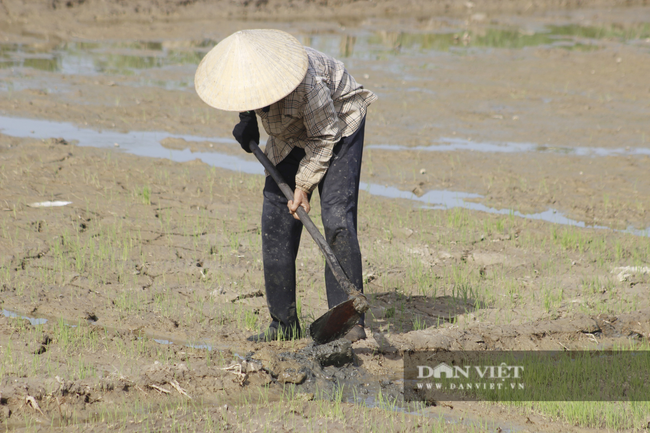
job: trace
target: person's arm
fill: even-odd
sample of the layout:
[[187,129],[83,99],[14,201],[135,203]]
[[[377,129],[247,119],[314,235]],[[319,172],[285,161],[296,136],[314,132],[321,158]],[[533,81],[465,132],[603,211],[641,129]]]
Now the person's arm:
[[240,122],[236,124],[233,130],[233,135],[245,152],[251,153],[249,146],[250,141],[254,141],[259,144],[260,135],[256,115],[254,111],[240,112],[239,115]]
[[339,119],[331,97],[330,91],[326,83],[318,82],[306,96],[305,107],[303,113],[303,120],[308,136],[307,143],[305,147],[305,156],[300,163],[296,176],[296,188],[294,192],[294,200],[287,203],[291,212],[297,218],[295,212],[300,205],[309,213],[310,207],[308,201],[308,196],[314,190],[325,174],[332,156],[332,150],[341,137],[341,133],[339,125]]

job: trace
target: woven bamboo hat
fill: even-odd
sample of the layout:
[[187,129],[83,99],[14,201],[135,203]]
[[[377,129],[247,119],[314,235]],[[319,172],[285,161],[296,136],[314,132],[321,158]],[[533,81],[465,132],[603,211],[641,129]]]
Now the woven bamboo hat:
[[308,65],[308,58],[304,47],[297,39],[283,31],[268,29],[238,31],[220,42],[201,60],[195,75],[195,89],[200,98],[209,105],[215,108],[227,111],[247,111],[265,107],[283,98],[295,89],[305,77]]

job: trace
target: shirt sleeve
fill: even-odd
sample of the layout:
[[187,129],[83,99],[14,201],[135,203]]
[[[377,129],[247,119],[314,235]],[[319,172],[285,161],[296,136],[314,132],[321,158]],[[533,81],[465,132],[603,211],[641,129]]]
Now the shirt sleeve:
[[305,156],[300,163],[296,176],[296,187],[310,194],[321,180],[327,171],[334,147],[341,137],[341,130],[339,124],[339,119],[328,86],[322,80],[318,80],[313,88],[307,93],[303,117],[304,124],[307,132],[307,143],[305,147]]

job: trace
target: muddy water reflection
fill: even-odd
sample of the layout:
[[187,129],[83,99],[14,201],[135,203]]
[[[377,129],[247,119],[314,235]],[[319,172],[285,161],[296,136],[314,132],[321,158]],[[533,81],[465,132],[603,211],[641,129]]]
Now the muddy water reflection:
[[[185,162],[198,159],[212,166],[250,174],[263,174],[263,167],[251,156],[237,156],[216,152],[191,152],[190,149],[178,150],[164,148],[159,142],[167,137],[180,138],[190,141],[209,141],[217,143],[235,143],[234,139],[222,138],[209,138],[184,134],[171,134],[166,132],[138,131],[123,133],[112,131],[99,131],[77,127],[71,123],[0,116],[0,133],[12,136],[44,139],[54,137],[62,137],[68,140],[77,140],[79,145],[104,148],[115,148],[115,144],[119,144],[119,149],[138,156],[165,158],[178,162]],[[362,182],[359,188],[373,195],[391,198],[405,199],[422,203],[424,208],[433,209],[449,209],[457,207],[496,214],[514,215],[518,217],[580,227],[608,229],[604,226],[588,226],[585,222],[573,220],[553,209],[534,214],[526,214],[508,209],[498,209],[465,200],[483,198],[478,194],[440,190],[431,190],[420,196],[391,186],[366,183]],[[629,227],[625,232],[640,236],[650,236],[650,228],[639,230]]]
[[[495,48],[518,49],[534,46],[544,46],[586,50],[599,48],[598,40],[612,40],[620,42],[644,40],[650,36],[650,25],[591,27],[572,25],[545,27],[536,32],[515,27],[470,29],[458,24],[456,28],[435,32],[425,30],[408,32],[360,28],[341,30],[335,33],[298,35],[303,43],[337,57],[373,60],[379,60],[402,54],[428,54],[458,50]],[[52,72],[86,75],[105,74],[131,75],[143,70],[176,66],[196,66],[207,51],[220,41],[211,39],[203,40],[71,42],[54,43],[45,41],[30,43],[0,43],[0,69],[23,68]]]
[[260,164],[253,159],[247,160],[230,155],[217,153],[199,152],[192,153],[189,149],[177,150],[164,148],[159,142],[166,138],[179,138],[190,141],[209,141],[217,143],[236,143],[234,139],[218,138],[210,138],[180,134],[172,134],[164,132],[138,131],[123,133],[112,131],[98,131],[91,129],[77,127],[71,123],[8,117],[0,116],[0,131],[4,134],[19,137],[28,137],[42,139],[53,137],[62,137],[70,141],[77,140],[80,146],[87,146],[105,148],[115,148],[117,143],[118,147],[127,152],[138,156],[166,158],[179,162],[184,162],[199,159],[213,166],[253,174],[263,173]]
[[[475,194],[442,190],[431,190],[420,196],[408,191],[404,191],[394,187],[371,184],[361,182],[361,188],[373,195],[391,198],[407,199],[424,203],[423,209],[449,209],[457,207],[494,214],[509,215],[527,219],[544,221],[557,224],[573,226],[583,228],[610,229],[609,227],[598,225],[589,225],[582,221],[577,221],[569,218],[557,210],[552,208],[542,212],[533,214],[526,214],[510,209],[498,209],[486,206],[480,203],[468,202],[463,199],[483,198],[480,194]],[[650,228],[640,230],[629,226],[626,230],[612,230],[640,236],[650,236]]]
[[412,147],[386,144],[370,145],[366,147],[370,149],[401,151],[420,151],[437,152],[460,151],[472,151],[494,153],[540,152],[580,156],[596,156],[600,157],[619,156],[650,155],[650,148],[637,147],[633,148],[609,148],[587,147],[559,147],[527,143],[505,142],[494,143],[492,142],[477,142],[459,138],[453,138],[443,137],[436,141],[439,143],[426,146],[416,146]]
[[[644,44],[650,39],[650,25],[587,27],[572,25],[540,27],[532,30],[517,27],[469,26],[461,22],[427,24],[420,21],[402,24],[410,31],[392,30],[394,22],[373,22],[364,26],[346,29],[334,24],[335,31],[315,33],[309,30],[292,30],[304,44],[345,60],[353,68],[355,59],[381,62],[381,68],[399,75],[402,80],[411,80],[410,75],[400,67],[404,57],[435,57],[447,53],[458,54],[495,49],[521,49],[538,46],[580,50],[598,49],[609,43]],[[59,79],[59,74],[93,76],[102,74],[130,77],[124,85],[157,87],[172,90],[192,90],[195,68],[208,50],[218,43],[219,39],[195,40],[129,41],[88,41],[62,42],[40,41],[26,43],[0,42],[0,92],[18,91],[30,88],[47,89],[49,93],[70,92],[69,85]],[[30,77],[26,70],[44,71],[54,73]],[[410,88],[406,91],[430,92],[426,89]],[[164,70],[165,77],[151,73]]]
[[163,42],[68,42],[56,44],[46,43],[22,44],[12,43],[0,44],[0,68],[29,68],[52,72],[87,75],[98,74],[117,74],[128,75],[142,69],[161,68],[173,65],[196,65],[211,46],[212,42],[181,41],[183,42],[167,41]]

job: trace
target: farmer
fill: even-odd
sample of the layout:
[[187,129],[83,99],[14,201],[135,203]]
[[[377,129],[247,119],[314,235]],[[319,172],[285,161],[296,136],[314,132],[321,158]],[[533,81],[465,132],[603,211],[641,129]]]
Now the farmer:
[[[362,290],[362,261],[357,235],[357,208],[366,111],[369,104],[377,99],[376,95],[360,86],[339,61],[311,48],[305,47],[289,34],[276,30],[243,30],[235,33],[222,41],[206,55],[198,68],[195,79],[196,92],[208,104],[219,109],[239,112],[239,123],[234,127],[233,134],[244,150],[250,153],[249,144],[251,140],[259,142],[258,115],[268,136],[265,153],[294,191],[293,200],[287,200],[273,179],[267,176],[263,192],[262,233],[262,249],[266,296],[271,319],[268,330],[248,338],[252,341],[301,338],[301,331],[296,305],[296,260],[303,226],[295,212],[300,206],[309,213],[311,193],[317,188],[320,196],[325,237],[351,282]],[[347,294],[339,285],[328,266],[324,271],[329,309],[347,300]],[[363,318],[345,337],[353,341],[366,338]]]

